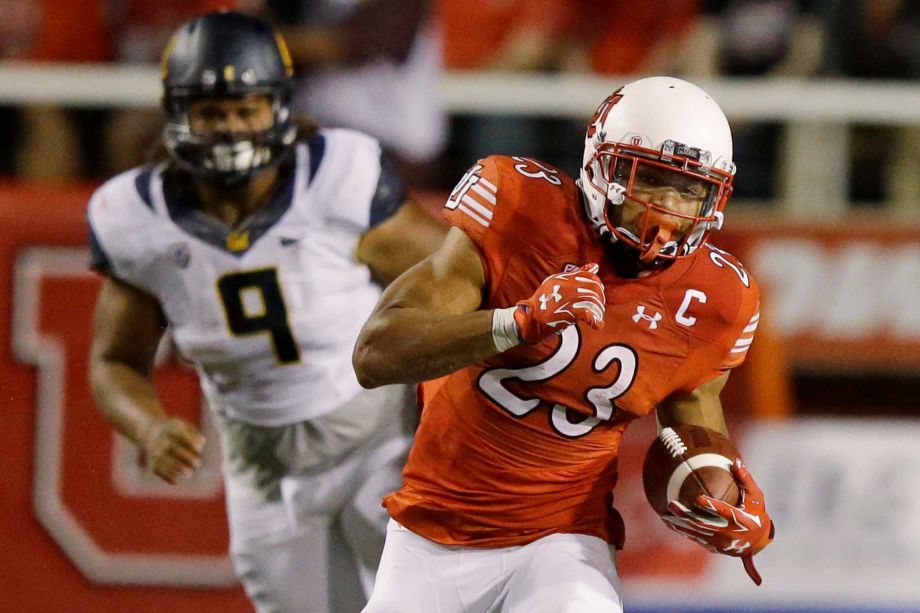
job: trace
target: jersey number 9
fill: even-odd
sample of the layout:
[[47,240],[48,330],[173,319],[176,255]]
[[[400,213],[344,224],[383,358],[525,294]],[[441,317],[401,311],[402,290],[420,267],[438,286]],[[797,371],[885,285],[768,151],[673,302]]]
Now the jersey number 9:
[[263,333],[269,334],[274,352],[279,362],[283,364],[300,362],[300,351],[288,322],[287,311],[281,291],[276,268],[265,269],[228,274],[218,280],[217,287],[229,329],[234,335],[241,336]]

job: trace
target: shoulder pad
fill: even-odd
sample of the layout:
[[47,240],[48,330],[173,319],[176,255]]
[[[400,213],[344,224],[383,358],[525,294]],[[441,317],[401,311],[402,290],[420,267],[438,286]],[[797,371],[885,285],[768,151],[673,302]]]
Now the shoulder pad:
[[151,178],[156,169],[146,166],[127,171],[112,178],[97,189],[92,195],[88,205],[87,215],[97,231],[102,231],[104,227],[116,227],[123,231],[145,223],[150,216],[156,214],[150,191]]
[[476,242],[480,242],[486,234],[500,234],[543,250],[571,250],[570,242],[576,241],[575,233],[565,230],[564,225],[581,222],[581,212],[577,201],[575,184],[565,173],[541,162],[520,157],[490,156],[479,161],[467,171],[450,195],[445,205],[444,216],[450,224],[461,228]]
[[[342,128],[322,129],[317,135],[324,140],[321,162],[311,158],[309,171],[301,168],[301,172],[310,172],[309,189],[312,194],[308,200],[310,211],[306,213],[312,218],[318,217],[324,222],[344,228],[352,234],[359,234],[367,231],[371,223],[371,211],[381,178],[383,150],[376,139],[358,131]],[[309,157],[313,158],[316,148],[311,148]]]

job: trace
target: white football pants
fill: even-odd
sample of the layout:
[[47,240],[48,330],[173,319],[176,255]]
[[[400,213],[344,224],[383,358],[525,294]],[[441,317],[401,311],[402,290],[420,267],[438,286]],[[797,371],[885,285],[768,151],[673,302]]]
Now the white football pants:
[[618,574],[608,544],[596,537],[577,534],[553,534],[523,546],[489,549],[442,546],[414,533],[390,519],[387,530],[386,542],[373,593],[363,613],[607,613],[622,613]]
[[374,576],[384,542],[387,516],[380,499],[400,486],[402,470],[411,441],[411,415],[417,412],[407,388],[394,386],[365,391],[336,411],[312,420],[277,428],[266,428],[227,419],[220,420],[224,457],[225,484],[234,568],[258,613],[358,613],[373,589]]

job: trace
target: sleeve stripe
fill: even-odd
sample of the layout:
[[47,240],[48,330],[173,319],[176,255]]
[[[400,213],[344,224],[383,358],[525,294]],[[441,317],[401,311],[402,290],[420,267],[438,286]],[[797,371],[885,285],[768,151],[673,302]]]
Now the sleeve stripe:
[[748,351],[754,339],[754,333],[757,328],[759,323],[760,314],[758,310],[749,321],[748,325],[743,330],[741,335],[737,340],[729,353],[732,354],[742,354]]
[[[495,184],[482,177],[480,173],[483,169],[483,163],[478,163],[469,169],[451,193],[444,207],[449,211],[460,211],[481,226],[489,229],[494,215],[494,210],[498,203],[497,196],[498,189]],[[455,217],[454,221],[462,224],[462,220]]]
[[752,333],[756,330],[759,323],[760,313],[758,310],[749,321],[748,325],[742,330],[742,335]]
[[[471,189],[481,196],[493,206],[496,204],[497,200],[494,192],[490,192],[478,183],[472,185]],[[482,179],[479,180],[482,182]]]
[[493,212],[488,208],[477,201],[468,194],[466,194],[461,198],[461,202],[477,212],[483,217],[490,221],[493,216]]
[[498,188],[492,183],[483,177],[480,176],[477,183],[485,187],[494,194],[498,194],[497,193]]
[[459,210],[465,213],[475,221],[485,227],[489,227],[490,224],[488,220],[484,219],[477,213],[466,205],[461,203],[457,208]]

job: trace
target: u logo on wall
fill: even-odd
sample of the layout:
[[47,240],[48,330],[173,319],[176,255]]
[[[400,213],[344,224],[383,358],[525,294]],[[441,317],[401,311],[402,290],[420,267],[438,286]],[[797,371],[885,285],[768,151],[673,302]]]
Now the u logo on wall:
[[96,583],[201,587],[224,587],[236,584],[227,552],[227,528],[224,508],[217,435],[203,407],[196,375],[164,354],[155,375],[156,386],[171,412],[200,424],[208,439],[204,465],[192,480],[180,486],[170,486],[143,469],[136,447],[113,431],[94,405],[87,380],[93,309],[101,280],[86,268],[88,249],[36,247],[21,251],[16,261],[13,295],[12,345],[16,361],[37,367],[35,450],[32,501],[36,518],[85,577]]

